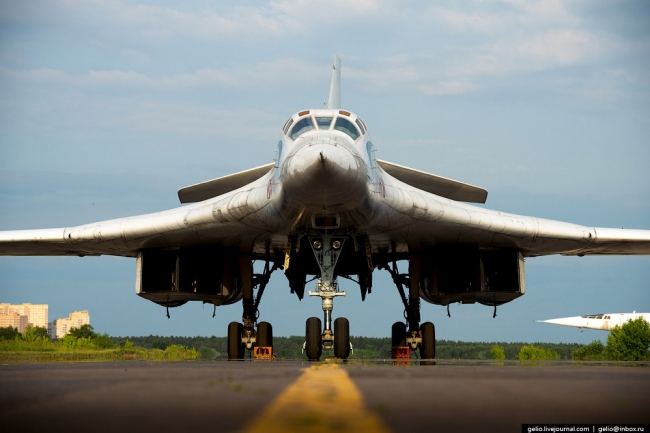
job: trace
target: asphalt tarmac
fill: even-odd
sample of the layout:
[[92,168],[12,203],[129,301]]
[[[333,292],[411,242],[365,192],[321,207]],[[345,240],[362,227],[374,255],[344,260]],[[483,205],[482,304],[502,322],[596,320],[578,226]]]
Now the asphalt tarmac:
[[275,431],[268,426],[285,422],[277,431],[385,431],[391,432],[477,431],[520,432],[522,423],[650,423],[650,366],[548,365],[460,365],[400,366],[377,363],[338,365],[291,362],[209,362],[161,363],[137,362],[13,364],[0,366],[0,425],[5,432],[92,432]]

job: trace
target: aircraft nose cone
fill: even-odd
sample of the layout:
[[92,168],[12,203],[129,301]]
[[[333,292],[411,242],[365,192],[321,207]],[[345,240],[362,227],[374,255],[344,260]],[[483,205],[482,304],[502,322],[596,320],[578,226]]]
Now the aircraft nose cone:
[[355,207],[366,190],[366,178],[363,162],[353,149],[339,143],[334,143],[327,141],[322,143],[306,144],[299,148],[286,162],[283,168],[283,185],[289,199],[296,200],[307,206],[325,206],[334,211],[344,211]]

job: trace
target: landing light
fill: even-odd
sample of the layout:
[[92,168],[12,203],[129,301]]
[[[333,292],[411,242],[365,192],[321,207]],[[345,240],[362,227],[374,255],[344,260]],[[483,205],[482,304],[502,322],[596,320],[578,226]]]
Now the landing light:
[[332,243],[332,247],[336,250],[340,249],[341,245],[341,242],[337,240],[334,240]]
[[313,244],[314,249],[319,250],[322,248],[322,242],[319,240],[315,240],[314,239]]

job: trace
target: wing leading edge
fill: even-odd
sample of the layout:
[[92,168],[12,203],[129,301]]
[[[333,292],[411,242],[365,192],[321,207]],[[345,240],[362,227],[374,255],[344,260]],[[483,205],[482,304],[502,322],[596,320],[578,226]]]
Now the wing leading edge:
[[142,248],[175,248],[187,245],[193,246],[214,243],[239,245],[256,230],[241,221],[249,215],[265,208],[267,195],[266,175],[275,164],[271,163],[263,166],[181,189],[178,194],[183,203],[198,202],[193,204],[159,212],[97,222],[74,227],[27,230],[0,231],[0,255],[32,256],[99,255],[109,255],[135,257]]
[[[387,173],[383,178],[386,192],[384,199],[390,214],[396,210],[395,219],[387,223],[395,233],[401,233],[408,244],[424,246],[447,245],[464,245],[490,249],[517,249],[526,257],[560,254],[565,255],[650,255],[650,230],[590,227],[577,224],[528,216],[505,213],[457,201],[462,194],[454,195],[454,190],[435,193],[430,189],[416,188],[417,182],[407,183]],[[375,229],[385,229],[385,224]],[[447,196],[457,197],[456,201]]]

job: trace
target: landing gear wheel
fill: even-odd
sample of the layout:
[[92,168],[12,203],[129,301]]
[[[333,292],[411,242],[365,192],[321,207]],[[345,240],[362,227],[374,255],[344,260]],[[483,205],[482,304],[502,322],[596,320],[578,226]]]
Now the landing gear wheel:
[[322,344],[321,321],[318,317],[309,317],[306,322],[306,343],[305,348],[307,357],[311,361],[318,361],[322,353]]
[[350,352],[349,325],[348,319],[344,318],[337,318],[334,323],[334,354],[336,358],[343,359],[348,359]]
[[429,322],[424,322],[420,327],[422,342],[420,348],[420,358],[426,360],[435,359],[435,328],[433,323]]
[[267,322],[260,322],[257,327],[256,346],[263,347],[273,347],[273,342],[272,325]]
[[392,339],[392,347],[401,347],[406,346],[406,324],[402,322],[397,322],[392,325],[392,333],[391,331]]
[[243,324],[236,322],[231,322],[228,327],[228,360],[239,360],[243,359],[244,355],[244,346],[241,341],[241,337],[243,330]]

